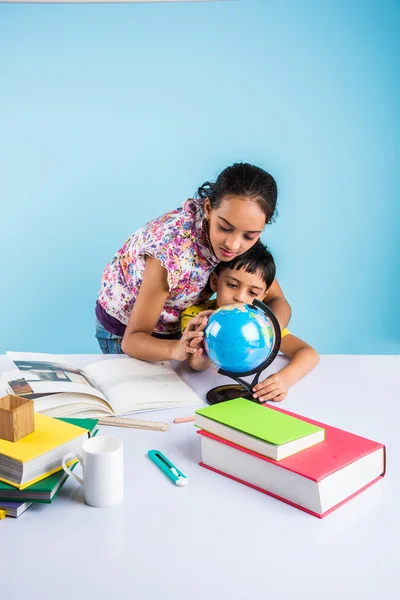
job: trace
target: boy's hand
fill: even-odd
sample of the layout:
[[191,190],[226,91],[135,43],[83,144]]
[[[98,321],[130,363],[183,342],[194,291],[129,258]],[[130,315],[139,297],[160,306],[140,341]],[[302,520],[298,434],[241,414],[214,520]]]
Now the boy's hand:
[[[189,364],[191,368],[197,371],[203,371],[209,368],[211,364],[211,361],[208,356],[204,347],[204,337],[196,336],[190,343],[190,348],[196,350],[189,358]],[[207,311],[202,311],[198,316],[201,320],[201,325],[198,326],[197,331],[203,331],[207,324],[209,315],[215,311],[209,310]]]
[[183,334],[179,341],[177,341],[174,350],[173,359],[179,361],[185,361],[193,354],[195,354],[198,349],[198,343],[202,343],[203,337],[204,335],[202,325],[202,321],[197,318],[199,317],[195,317],[190,320]]
[[176,344],[174,354],[174,360],[183,361],[194,355],[198,358],[203,354],[204,350],[203,346],[204,330],[207,325],[208,315],[215,311],[208,310],[210,311],[203,311],[190,320],[181,338]]
[[201,346],[194,355],[193,353],[189,358],[189,364],[191,368],[197,371],[203,371],[209,368],[212,363],[210,359],[204,349]]
[[[215,311],[211,310],[207,310],[201,312],[194,318],[189,321],[187,329],[193,324],[193,321],[196,321],[195,327],[197,332],[203,332],[206,327],[208,323],[208,317]],[[194,350],[193,355],[196,359],[201,357],[203,355],[207,355],[203,344],[204,336],[197,336],[192,339],[189,345],[192,350]],[[199,324],[196,323],[199,322]]]
[[253,391],[253,397],[259,399],[257,400],[261,403],[268,401],[280,402],[286,398],[290,384],[287,378],[282,373],[277,373],[268,377],[268,378],[254,386]]

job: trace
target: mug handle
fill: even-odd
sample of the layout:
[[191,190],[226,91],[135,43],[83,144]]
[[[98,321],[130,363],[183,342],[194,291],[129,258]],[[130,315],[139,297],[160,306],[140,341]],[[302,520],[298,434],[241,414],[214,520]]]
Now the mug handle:
[[83,485],[83,480],[70,469],[66,464],[66,462],[68,462],[74,459],[77,459],[81,464],[83,470],[83,460],[81,456],[77,453],[67,453],[62,459],[62,467],[65,472],[69,475],[74,476],[72,477],[76,479],[76,481],[82,485]]

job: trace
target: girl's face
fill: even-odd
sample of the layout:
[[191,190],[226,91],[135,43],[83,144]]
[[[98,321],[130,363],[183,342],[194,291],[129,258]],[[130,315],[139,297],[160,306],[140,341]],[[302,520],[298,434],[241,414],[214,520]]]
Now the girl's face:
[[242,196],[230,196],[223,199],[219,207],[214,209],[212,208],[208,199],[205,200],[205,213],[209,227],[209,238],[214,252],[218,260],[226,262],[230,261],[236,256],[242,254],[255,244],[259,238],[266,223],[266,218],[265,214],[259,206],[257,202]]

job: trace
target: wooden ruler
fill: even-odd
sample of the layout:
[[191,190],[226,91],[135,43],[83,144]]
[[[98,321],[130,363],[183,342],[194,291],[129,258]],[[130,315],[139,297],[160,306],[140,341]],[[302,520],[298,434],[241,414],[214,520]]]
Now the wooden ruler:
[[98,422],[98,425],[114,426],[141,429],[160,431],[165,431],[169,428],[167,423],[133,419],[127,418],[101,417]]

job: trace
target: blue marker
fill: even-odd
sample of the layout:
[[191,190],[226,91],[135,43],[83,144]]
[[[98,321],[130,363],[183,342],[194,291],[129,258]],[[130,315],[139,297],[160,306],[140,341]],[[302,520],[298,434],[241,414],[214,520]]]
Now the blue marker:
[[167,475],[177,486],[184,486],[188,484],[188,480],[186,476],[174,465],[158,450],[149,450],[148,453],[149,458]]

